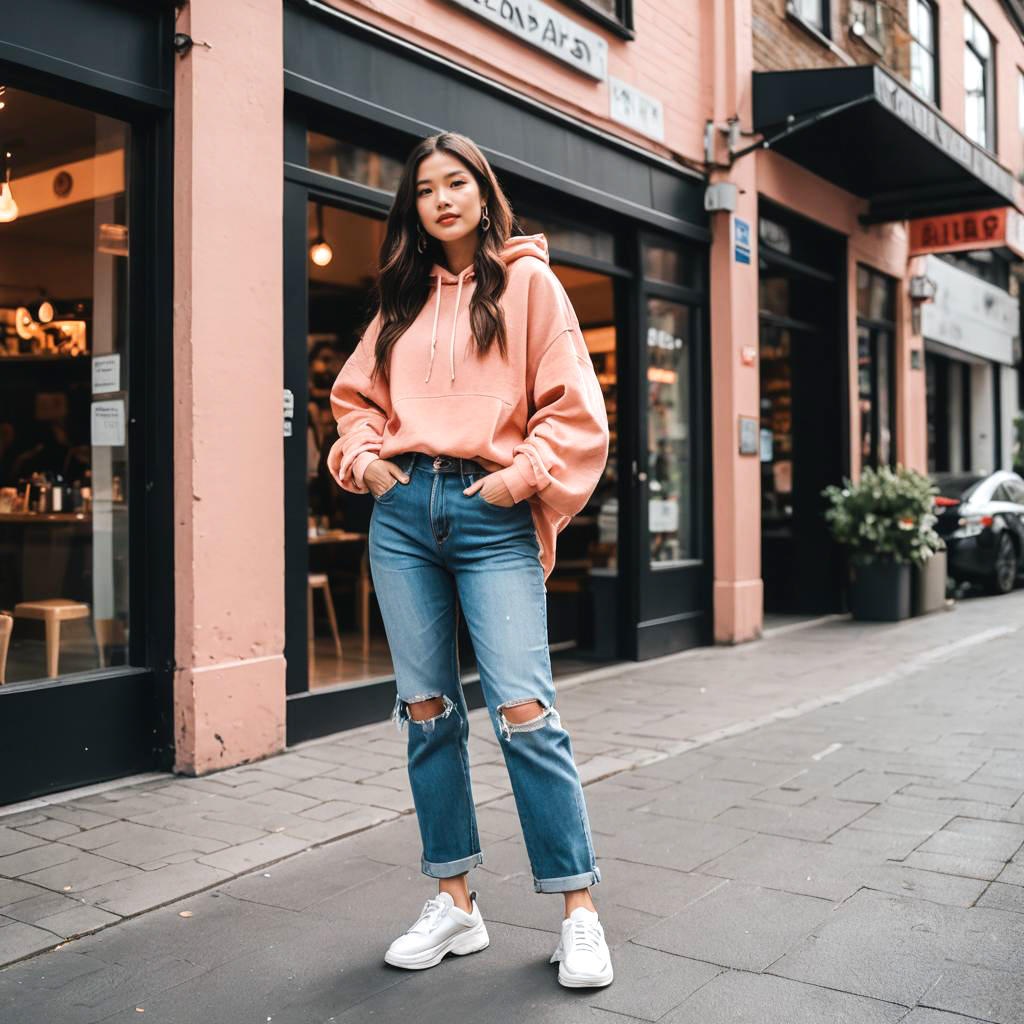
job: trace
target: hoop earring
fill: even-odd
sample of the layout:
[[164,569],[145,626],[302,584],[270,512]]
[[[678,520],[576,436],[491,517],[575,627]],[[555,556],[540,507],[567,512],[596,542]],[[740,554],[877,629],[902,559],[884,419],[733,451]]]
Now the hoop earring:
[[420,226],[421,225],[417,225],[417,233],[418,237],[417,244],[417,250],[420,254],[425,253],[428,244],[427,239]]
[[491,223],[487,211],[487,206],[485,203],[482,209],[482,214],[480,222],[481,228],[484,233],[488,231]]

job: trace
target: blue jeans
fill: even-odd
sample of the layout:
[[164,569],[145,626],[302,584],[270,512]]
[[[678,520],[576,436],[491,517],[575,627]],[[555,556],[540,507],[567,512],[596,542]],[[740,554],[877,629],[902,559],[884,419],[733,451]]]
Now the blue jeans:
[[[408,769],[422,840],[422,873],[437,878],[456,876],[483,862],[470,781],[467,708],[461,687],[456,646],[456,597],[465,617],[476,654],[483,695],[506,763],[537,892],[561,892],[584,888],[600,881],[582,789],[568,735],[557,714],[547,638],[546,595],[538,544],[527,500],[505,508],[461,492],[488,471],[471,460],[405,452],[391,459],[411,477],[408,485],[397,482],[375,500],[369,533],[369,554],[372,577],[393,660],[397,686],[394,719],[399,730],[408,725]],[[505,707],[537,700],[544,710],[537,718],[521,723],[510,722],[502,712]],[[444,711],[422,722],[411,719],[407,704],[440,697]]]

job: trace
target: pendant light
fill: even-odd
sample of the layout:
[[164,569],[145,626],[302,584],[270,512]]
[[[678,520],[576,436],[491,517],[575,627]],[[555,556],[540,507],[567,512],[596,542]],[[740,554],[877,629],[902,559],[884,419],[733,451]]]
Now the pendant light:
[[320,267],[325,267],[333,260],[333,250],[323,237],[323,213],[321,204],[316,204],[317,234],[310,248],[310,258],[314,264]]
[[10,166],[9,161],[11,156],[10,152],[6,152],[5,159],[4,179],[0,188],[0,222],[4,223],[14,221],[19,213],[18,206],[11,191],[10,182]]

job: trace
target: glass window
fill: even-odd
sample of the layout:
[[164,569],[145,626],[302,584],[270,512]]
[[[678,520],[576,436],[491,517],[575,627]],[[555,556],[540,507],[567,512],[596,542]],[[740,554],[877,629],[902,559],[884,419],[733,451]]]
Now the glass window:
[[129,130],[124,123],[8,86],[0,119],[7,163],[0,203],[0,608],[14,612],[6,670],[7,684],[127,663],[128,619],[128,472],[130,407],[127,345]]
[[910,49],[910,80],[913,87],[922,97],[934,103],[937,99],[936,54],[936,13],[934,5],[930,0],[909,0],[908,11],[908,24],[911,38]]
[[994,52],[990,34],[972,11],[966,7],[964,15],[965,45],[965,88],[966,92],[965,127],[967,136],[977,143],[991,150],[995,150],[994,93]]
[[524,234],[545,233],[550,249],[557,250],[612,264],[615,260],[615,236],[610,232],[601,230],[584,223],[559,218],[544,212],[527,210],[526,212],[517,211],[517,219]]
[[702,288],[703,283],[704,256],[699,248],[682,245],[676,241],[663,241],[650,237],[644,237],[643,245],[644,276],[650,280],[696,289]]
[[760,358],[761,380],[760,415],[760,447],[762,518],[766,524],[786,524],[793,517],[793,425],[792,338],[790,330],[763,321],[760,328]]
[[861,464],[874,466],[891,464],[895,458],[893,439],[895,401],[893,374],[893,323],[895,316],[895,280],[862,265],[857,266],[858,339],[858,388],[860,419]]
[[816,28],[824,34],[827,30],[827,11],[826,0],[788,0],[787,11]]
[[1024,138],[1024,71],[1018,70],[1018,128],[1023,140]]
[[692,313],[689,307],[671,301],[647,298],[648,514],[651,565],[663,565],[694,557],[693,532],[693,474],[691,444],[690,363],[691,359]]
[[307,137],[309,168],[371,187],[394,193],[397,189],[403,166],[402,161],[351,142],[335,138],[309,130]]

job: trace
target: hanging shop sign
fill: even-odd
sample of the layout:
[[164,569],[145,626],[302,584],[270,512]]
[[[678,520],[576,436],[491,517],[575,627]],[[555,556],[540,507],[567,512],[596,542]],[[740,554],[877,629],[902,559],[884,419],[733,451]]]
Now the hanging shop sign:
[[640,91],[631,85],[609,75],[610,118],[615,120],[657,141],[664,141],[664,120],[663,105],[659,100]]
[[916,219],[909,222],[910,234],[910,255],[914,256],[942,252],[965,251],[1002,247],[1010,249],[1019,257],[1024,258],[1024,216],[1010,206],[992,209]]
[[513,34],[525,42],[542,50],[592,78],[604,81],[607,76],[607,44],[604,39],[539,0],[449,0],[454,4]]

